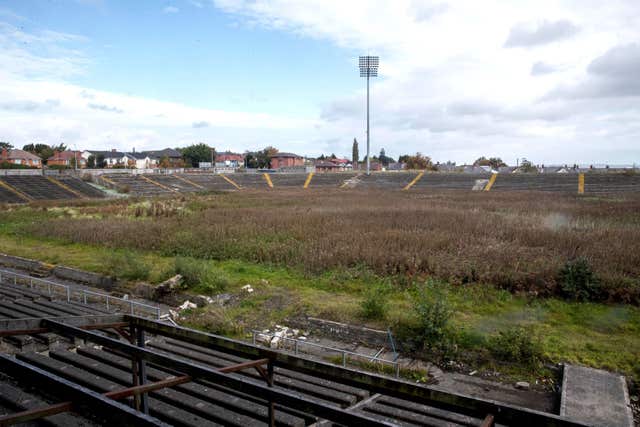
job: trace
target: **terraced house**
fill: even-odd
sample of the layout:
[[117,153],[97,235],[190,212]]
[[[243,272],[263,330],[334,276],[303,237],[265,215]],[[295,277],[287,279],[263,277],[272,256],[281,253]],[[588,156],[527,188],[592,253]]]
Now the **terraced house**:
[[9,163],[15,165],[20,165],[35,168],[42,168],[42,163],[40,158],[36,155],[23,150],[17,149],[3,149],[0,153],[0,164],[5,163]]

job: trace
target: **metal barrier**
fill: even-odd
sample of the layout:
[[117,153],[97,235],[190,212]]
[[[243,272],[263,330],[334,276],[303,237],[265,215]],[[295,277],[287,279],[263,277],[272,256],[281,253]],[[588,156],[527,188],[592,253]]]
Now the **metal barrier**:
[[147,304],[85,289],[77,289],[71,286],[62,284],[44,279],[36,278],[6,270],[0,268],[0,283],[5,279],[13,280],[13,285],[24,284],[28,284],[31,289],[45,287],[49,296],[54,296],[55,293],[61,294],[67,302],[72,302],[76,296],[78,301],[86,305],[92,299],[103,300],[107,310],[114,306],[118,305],[127,307],[130,314],[134,315],[136,310],[141,311],[152,312],[158,320],[160,317],[160,307]]
[[[288,341],[293,343],[293,350],[295,355],[298,355],[300,351],[300,346],[303,345],[319,348],[325,351],[335,352],[341,354],[342,360],[342,366],[345,368],[349,359],[348,357],[364,359],[373,363],[378,362],[382,364],[388,364],[394,368],[394,373],[396,378],[399,378],[400,374],[400,364],[396,361],[391,361],[379,358],[382,350],[378,351],[374,356],[367,355],[333,347],[326,346],[283,336],[281,337],[277,337],[284,341]],[[252,330],[252,344],[257,345],[256,337],[259,335],[266,336],[273,338],[277,336],[275,334],[267,333],[261,332],[263,331]]]

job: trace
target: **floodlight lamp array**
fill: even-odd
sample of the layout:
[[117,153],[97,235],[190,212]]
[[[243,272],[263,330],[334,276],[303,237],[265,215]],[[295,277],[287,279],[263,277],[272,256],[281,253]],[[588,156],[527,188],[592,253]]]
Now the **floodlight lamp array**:
[[379,56],[360,56],[359,59],[360,77],[376,77],[377,75],[379,63]]

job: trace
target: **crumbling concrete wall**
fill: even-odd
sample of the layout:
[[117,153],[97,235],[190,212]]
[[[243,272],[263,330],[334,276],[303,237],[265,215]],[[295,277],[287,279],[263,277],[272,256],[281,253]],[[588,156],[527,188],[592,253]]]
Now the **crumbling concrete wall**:
[[49,266],[39,261],[29,259],[0,253],[0,265],[7,267],[30,271],[38,270],[43,269]]
[[93,273],[75,269],[73,268],[62,266],[56,266],[52,271],[53,275],[59,278],[83,283],[102,289],[109,291],[111,291],[115,288],[117,284],[116,280],[111,277],[105,276],[97,273]]
[[290,320],[288,324],[297,328],[303,329],[317,335],[323,336],[327,338],[348,342],[355,342],[374,347],[381,347],[388,344],[388,336],[386,331],[377,330],[360,326],[356,326],[338,322],[310,317],[305,318]]

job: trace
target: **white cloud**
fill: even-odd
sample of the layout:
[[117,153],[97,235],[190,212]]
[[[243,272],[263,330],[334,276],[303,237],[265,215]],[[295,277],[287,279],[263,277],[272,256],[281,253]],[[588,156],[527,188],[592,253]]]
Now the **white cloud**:
[[[636,0],[614,0],[604,3],[594,0],[542,0],[534,2],[505,2],[497,0],[419,1],[401,0],[380,2],[328,0],[213,0],[215,5],[248,25],[325,40],[353,52],[354,60],[361,53],[381,54],[380,77],[372,85],[372,145],[394,155],[409,151],[425,151],[440,160],[472,161],[475,155],[500,155],[509,161],[525,156],[539,162],[600,161],[632,162],[640,159],[637,126],[629,126],[628,120],[639,121],[640,110],[618,94],[604,102],[576,97],[551,98],[547,95],[567,86],[574,90],[621,90],[620,85],[594,88],[574,84],[590,77],[589,64],[616,46],[632,40],[640,40],[640,28],[637,24],[640,13]],[[328,136],[326,140],[349,140],[350,133],[364,140],[364,91],[357,91],[324,105],[317,131]],[[626,116],[624,120],[607,119],[599,123],[613,139],[594,129],[595,118],[612,111]],[[618,68],[634,65],[620,62],[619,55],[611,59]],[[635,85],[627,88],[627,97],[635,95]],[[348,153],[348,144],[344,142],[343,153]]]
[[174,6],[167,6],[162,9],[163,13],[168,14],[174,14],[179,12],[179,8],[178,8]]
[[[380,77],[372,82],[372,148],[375,153],[383,147],[390,156],[421,150],[439,160],[471,161],[481,155],[498,155],[511,162],[522,156],[541,163],[607,162],[630,163],[640,160],[640,117],[638,85],[623,77],[638,68],[636,63],[625,60],[640,40],[640,11],[635,0],[541,0],[534,2],[506,2],[499,0],[399,0],[374,2],[362,0],[212,0],[214,5],[231,16],[240,27],[257,27],[325,41],[352,55],[355,75],[358,54],[368,53],[381,55]],[[4,65],[0,72],[0,132],[17,145],[38,140],[76,142],[86,148],[151,148],[205,140],[223,149],[253,149],[272,144],[283,150],[311,154],[331,152],[348,156],[353,136],[364,142],[364,90],[349,92],[318,109],[318,116],[302,120],[279,115],[220,111],[96,90],[64,83],[67,76],[86,72],[90,59],[80,46],[89,42],[75,35],[43,31],[28,33],[0,23],[0,59]],[[197,0],[188,1],[196,8],[203,4]]]

